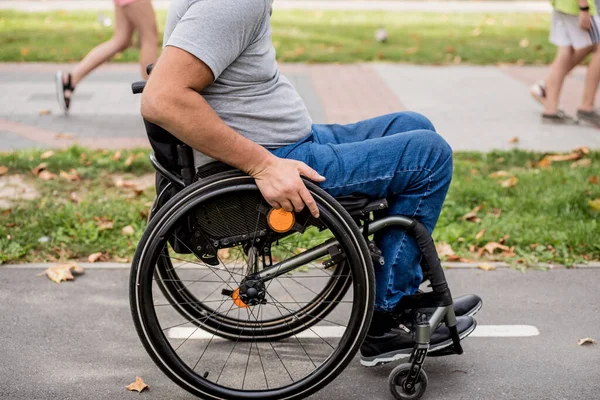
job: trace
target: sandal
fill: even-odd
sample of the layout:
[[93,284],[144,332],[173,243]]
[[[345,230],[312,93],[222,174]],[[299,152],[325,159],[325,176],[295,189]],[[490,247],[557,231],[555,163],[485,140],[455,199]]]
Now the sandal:
[[570,116],[561,110],[557,111],[559,112],[553,114],[549,114],[543,113],[542,116],[542,123],[548,123],[562,125],[576,125],[580,122],[578,120]]
[[[64,75],[63,71],[58,71],[55,76],[55,80],[57,93],[57,99],[60,107],[63,113],[67,114],[69,109],[70,103],[70,97],[74,93],[75,88],[72,84],[72,78],[70,73],[67,74],[67,83],[65,84],[63,79]],[[70,95],[68,98],[66,95],[66,91],[70,91]]]

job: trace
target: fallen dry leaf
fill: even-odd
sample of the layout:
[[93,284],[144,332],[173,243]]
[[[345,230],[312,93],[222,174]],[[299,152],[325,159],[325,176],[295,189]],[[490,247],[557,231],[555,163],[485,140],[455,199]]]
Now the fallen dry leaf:
[[516,137],[513,137],[509,139],[509,143],[511,143],[515,144],[519,142],[519,138],[515,136]]
[[499,218],[501,216],[502,212],[502,210],[498,208],[495,208],[491,210],[490,209],[489,214],[497,218]]
[[103,257],[103,253],[102,252],[99,252],[91,254],[88,257],[88,262],[93,263],[97,262],[99,260]]
[[490,255],[494,254],[496,250],[501,250],[503,256],[514,256],[514,247],[509,247],[500,243],[496,242],[490,242],[479,249],[478,254],[481,258],[486,252]]
[[69,196],[69,199],[73,202],[77,204],[81,203],[83,201],[76,192],[71,192]]
[[293,253],[296,255],[300,254],[308,250],[306,248],[298,247],[296,248],[295,248]]
[[0,176],[1,176],[7,173],[8,171],[8,167],[4,166],[0,166]]
[[74,275],[79,275],[84,273],[84,269],[76,264],[74,263],[67,263],[49,267],[37,276],[45,275],[51,280],[56,283],[64,281],[74,280]]
[[496,269],[496,267],[488,263],[480,263],[479,265],[478,263],[478,268],[485,271],[492,271]]
[[116,262],[121,263],[129,263],[129,259],[126,257],[113,256],[113,260]]
[[51,115],[51,113],[52,113],[50,109],[40,109],[39,111],[39,115]]
[[53,150],[50,150],[45,152],[40,155],[40,159],[44,160],[45,159],[51,158],[55,153]]
[[139,188],[139,185],[137,183],[129,181],[124,180],[121,178],[117,178],[115,181],[115,186],[116,186],[120,188],[128,188],[133,189],[135,190]]
[[480,231],[475,235],[475,239],[480,239],[485,234],[486,230],[487,229],[483,229]]
[[100,221],[96,223],[100,231],[109,229],[113,229],[114,224],[113,221]]
[[595,211],[600,211],[600,198],[596,198],[598,199],[590,200],[588,201],[588,205]]
[[57,176],[54,174],[46,170],[42,170],[37,175],[39,178],[45,181],[56,179]]
[[585,159],[581,159],[572,163],[570,166],[572,168],[583,167],[587,167],[591,165],[591,159],[587,158]]
[[505,243],[510,237],[510,235],[505,235],[505,236],[499,239],[498,242],[498,243],[502,244],[506,244]]
[[135,159],[135,154],[131,153],[126,159],[124,164],[126,167],[132,165],[132,164]]
[[573,150],[575,152],[581,153],[585,155],[587,155],[591,152],[590,151],[589,147],[579,147]]
[[589,337],[587,338],[579,339],[577,343],[579,346],[586,345],[592,345],[596,343],[596,342],[593,338],[589,338]]
[[503,170],[499,170],[494,172],[489,175],[491,178],[495,178],[508,176],[508,172]]
[[436,250],[440,258],[445,258],[445,261],[452,262],[461,261],[459,262],[464,262],[468,261],[455,254],[452,248],[448,243],[442,242],[437,244],[436,245]]
[[66,180],[74,182],[82,180],[81,179],[81,177],[75,169],[72,168],[67,172],[61,170],[59,174],[61,178],[65,179]]
[[545,157],[537,163],[536,163],[532,166],[539,168],[546,168],[550,167],[552,162],[547,158],[549,157]]
[[597,184],[599,183],[599,179],[598,176],[590,176],[588,180],[589,183],[592,184]]
[[24,57],[28,55],[29,53],[29,49],[27,48],[21,48],[20,51],[21,55]]
[[462,62],[462,58],[458,55],[456,55],[453,59],[453,63],[456,64],[460,64]]
[[[543,168],[549,167],[552,162],[572,161],[579,160],[585,154],[583,150],[579,149],[569,154],[563,155],[547,155],[542,158],[535,166]],[[589,153],[589,148],[588,151]]]
[[218,258],[221,260],[226,260],[230,258],[230,250],[229,248],[225,248],[223,249],[219,249],[217,253],[218,253]]
[[482,220],[477,216],[477,214],[485,205],[485,203],[483,203],[477,206],[462,217],[461,216],[461,220],[464,220],[476,223],[478,223]]
[[144,389],[149,389],[149,386],[146,384],[144,382],[141,378],[136,376],[135,381],[126,387],[127,390],[132,391],[137,391],[141,393]]
[[514,176],[512,176],[512,177],[508,179],[501,182],[500,183],[501,186],[506,188],[510,188],[516,186],[518,182],[518,178],[517,178]]
[[446,243],[447,242],[436,243],[436,249],[439,257],[443,257],[455,254],[450,244]]
[[130,224],[122,229],[122,234],[125,235],[133,235],[135,231],[133,227]]
[[40,163],[39,165],[35,167],[32,171],[33,174],[37,176],[39,173],[47,168],[47,163]]
[[121,155],[121,151],[119,150],[115,152],[112,158],[112,160],[116,161],[120,159]]
[[519,46],[523,48],[527,48],[528,47],[530,42],[529,41],[527,38],[523,38],[519,43]]

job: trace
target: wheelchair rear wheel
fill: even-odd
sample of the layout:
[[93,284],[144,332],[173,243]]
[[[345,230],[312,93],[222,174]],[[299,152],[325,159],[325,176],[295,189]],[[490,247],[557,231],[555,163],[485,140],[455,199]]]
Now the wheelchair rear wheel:
[[[130,299],[133,318],[139,335],[147,351],[163,372],[185,389],[199,396],[216,399],[279,399],[304,398],[328,383],[350,362],[363,340],[370,322],[374,297],[372,266],[369,251],[354,221],[337,202],[315,185],[306,183],[322,212],[319,220],[304,219],[299,230],[282,235],[275,234],[263,225],[257,229],[262,214],[250,205],[243,205],[260,194],[251,177],[230,174],[227,178],[208,179],[187,188],[170,200],[152,219],[138,246],[130,277]],[[208,265],[193,255],[178,256],[170,245],[179,226],[191,215],[201,215],[211,209],[211,218],[224,217],[225,235],[237,239],[230,243],[228,238],[215,239],[215,233],[206,233],[221,249],[228,249],[229,258],[220,253],[218,265]],[[241,222],[231,217],[232,203],[225,204],[223,199],[237,199],[255,218],[256,225],[247,229],[250,219]],[[330,239],[317,232],[317,228],[327,232]],[[205,233],[216,226],[213,220]],[[262,249],[258,248],[256,239],[261,239]],[[245,238],[237,229],[247,230]],[[286,266],[285,274],[279,271]]]

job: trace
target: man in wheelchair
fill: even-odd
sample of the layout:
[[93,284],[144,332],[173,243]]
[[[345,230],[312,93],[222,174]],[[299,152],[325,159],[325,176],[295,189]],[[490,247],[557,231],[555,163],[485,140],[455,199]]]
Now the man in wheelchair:
[[[279,71],[271,38],[270,16],[272,0],[173,0],[168,14],[164,39],[165,47],[144,90],[141,113],[145,119],[163,128],[196,150],[194,156],[197,167],[215,158],[252,176],[265,199],[272,207],[299,212],[306,206],[316,218],[320,213],[301,176],[312,180],[334,197],[357,195],[388,199],[388,215],[404,215],[418,219],[431,234],[438,219],[452,176],[452,150],[427,118],[414,112],[398,112],[347,125],[314,125],[302,100],[292,85]],[[376,290],[375,311],[368,335],[361,348],[361,362],[368,367],[389,362],[410,353],[415,345],[412,328],[417,320],[430,311],[403,304],[403,296],[416,293],[423,279],[420,263],[421,253],[415,240],[400,229],[392,228],[375,238],[386,262],[375,265]],[[453,300],[461,339],[473,331],[476,321],[471,317],[481,308],[482,300],[473,294]],[[431,337],[430,354],[453,345],[449,331],[442,323]]]

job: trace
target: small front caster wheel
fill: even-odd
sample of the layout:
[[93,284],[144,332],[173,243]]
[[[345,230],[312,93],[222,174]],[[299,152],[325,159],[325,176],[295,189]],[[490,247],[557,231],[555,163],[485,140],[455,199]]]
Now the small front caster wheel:
[[410,363],[404,363],[393,369],[389,376],[388,381],[391,393],[393,394],[396,399],[403,400],[417,400],[421,398],[425,392],[427,387],[428,381],[427,375],[423,369],[420,370],[419,376],[413,388],[405,388],[404,385],[412,366]]

